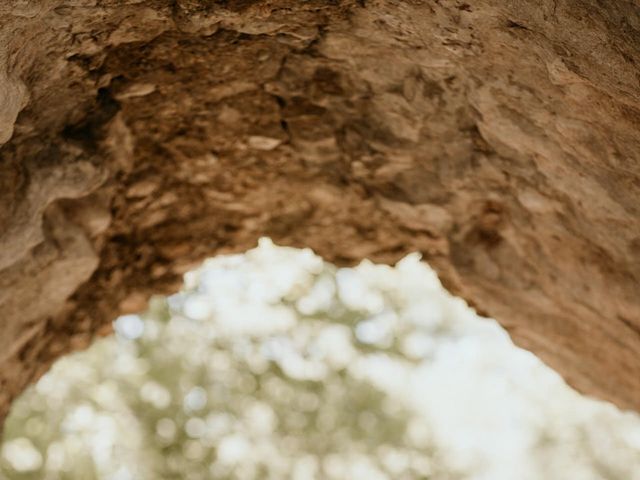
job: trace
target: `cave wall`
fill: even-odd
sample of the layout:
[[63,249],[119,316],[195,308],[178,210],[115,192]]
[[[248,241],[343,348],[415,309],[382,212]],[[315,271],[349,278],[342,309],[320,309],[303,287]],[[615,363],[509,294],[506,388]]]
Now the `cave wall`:
[[116,314],[141,310],[150,294],[175,291],[184,272],[206,256],[249,248],[264,234],[285,245],[310,246],[328,260],[347,265],[366,258],[389,263],[416,249],[434,266],[449,289],[506,326],[515,342],[537,354],[578,390],[640,411],[640,7],[633,1],[554,0],[8,0],[0,8],[0,420],[14,398],[61,354],[86,347],[94,336],[107,333]]

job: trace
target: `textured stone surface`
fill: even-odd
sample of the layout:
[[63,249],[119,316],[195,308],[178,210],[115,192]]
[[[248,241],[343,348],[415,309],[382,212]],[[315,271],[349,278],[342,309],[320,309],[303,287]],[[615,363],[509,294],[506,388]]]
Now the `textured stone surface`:
[[148,295],[177,289],[181,273],[207,255],[246,249],[264,234],[283,244],[310,246],[330,261],[353,263],[364,257],[391,263],[408,251],[419,250],[438,271],[449,288],[507,327],[517,343],[535,352],[577,388],[628,408],[640,409],[640,8],[636,2],[581,0],[430,0],[225,0],[7,0],[0,7],[0,330],[0,419],[13,398],[64,352],[85,347],[118,313],[143,309]]

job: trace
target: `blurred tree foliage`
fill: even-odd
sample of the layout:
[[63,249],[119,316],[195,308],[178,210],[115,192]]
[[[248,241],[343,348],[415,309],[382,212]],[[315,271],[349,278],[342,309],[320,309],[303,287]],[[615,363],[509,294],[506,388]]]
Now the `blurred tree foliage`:
[[[429,267],[410,256],[394,268],[366,263],[354,269],[336,269],[306,250],[279,248],[266,241],[248,254],[214,258],[186,276],[184,291],[170,297],[153,299],[147,313],[118,318],[115,337],[100,340],[87,351],[64,358],[15,404],[7,423],[0,465],[0,478],[17,480],[257,479],[431,479],[518,479],[635,480],[640,479],[640,421],[637,416],[577,395],[533,356],[514,347],[495,322],[477,317],[461,300],[448,296]],[[464,420],[463,410],[469,410],[471,421]]]

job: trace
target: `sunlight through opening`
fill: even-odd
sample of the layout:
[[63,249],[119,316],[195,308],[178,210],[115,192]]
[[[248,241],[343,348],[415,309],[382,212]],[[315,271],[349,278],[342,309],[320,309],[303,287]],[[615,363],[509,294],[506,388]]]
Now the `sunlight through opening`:
[[114,321],[115,336],[97,341],[89,350],[63,358],[15,403],[6,424],[0,460],[0,479],[187,479],[402,480],[406,479],[539,480],[640,480],[640,416],[578,394],[534,355],[513,345],[507,333],[494,320],[479,317],[464,301],[445,292],[435,273],[414,253],[392,267],[365,261],[355,268],[336,268],[307,249],[282,248],[263,238],[258,247],[242,255],[218,256],[185,275],[184,290],[167,298],[155,297],[144,314],[123,316]]

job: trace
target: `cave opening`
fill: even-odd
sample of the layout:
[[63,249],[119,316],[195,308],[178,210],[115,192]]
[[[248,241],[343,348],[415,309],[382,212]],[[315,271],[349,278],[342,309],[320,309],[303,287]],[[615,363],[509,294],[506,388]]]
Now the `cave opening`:
[[184,288],[170,297],[153,296],[145,313],[122,315],[113,322],[115,334],[94,343],[88,350],[61,358],[41,380],[14,403],[6,423],[0,458],[0,480],[100,479],[119,480],[176,478],[187,479],[442,479],[509,480],[513,479],[632,480],[640,479],[640,416],[574,392],[557,374],[531,353],[514,346],[508,334],[493,320],[478,316],[462,299],[451,296],[419,254],[410,254],[393,267],[366,261],[353,268],[337,268],[308,249],[278,247],[264,237],[257,247],[242,254],[216,256],[184,275]]

